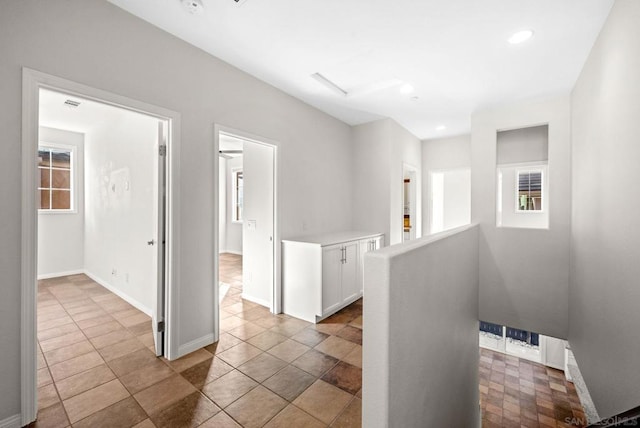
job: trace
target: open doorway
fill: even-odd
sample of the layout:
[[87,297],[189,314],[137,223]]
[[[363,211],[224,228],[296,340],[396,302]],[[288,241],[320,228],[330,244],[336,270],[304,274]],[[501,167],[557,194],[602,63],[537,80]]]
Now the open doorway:
[[235,131],[218,131],[218,153],[219,177],[218,200],[218,252],[219,302],[223,309],[238,304],[235,308],[257,305],[275,313],[280,312],[276,276],[277,243],[276,213],[276,146]]
[[[52,76],[24,69],[23,136],[23,157],[22,302],[22,421],[27,424],[35,419],[39,395],[46,399],[47,394],[39,389],[42,371],[50,372],[53,383],[45,386],[50,389],[82,367],[73,358],[103,362],[119,356],[124,352],[142,348],[151,356],[162,355],[173,359],[170,325],[166,310],[170,297],[173,222],[172,197],[172,153],[175,134],[173,128],[178,115],[165,110]],[[63,365],[71,367],[71,371],[58,372]]]
[[403,219],[402,242],[413,240],[421,236],[421,221],[420,206],[421,202],[419,198],[419,184],[418,169],[404,162],[403,167],[403,184],[402,199]]

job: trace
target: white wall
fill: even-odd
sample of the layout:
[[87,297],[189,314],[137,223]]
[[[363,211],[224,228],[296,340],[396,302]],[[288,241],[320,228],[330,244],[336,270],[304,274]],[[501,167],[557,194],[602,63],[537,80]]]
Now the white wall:
[[[446,138],[422,141],[422,160],[421,160],[423,175],[422,197],[424,209],[422,217],[424,234],[427,235],[433,233],[431,229],[431,206],[432,196],[431,191],[432,187],[431,178],[431,173],[437,171],[466,171],[470,170],[471,164],[471,140],[470,135],[464,135]],[[459,204],[460,210],[456,216],[465,217],[470,216],[470,208]],[[460,202],[466,200],[466,194],[469,194],[469,205],[470,203],[470,184],[469,189],[464,191],[465,195],[461,195]],[[464,211],[468,208],[468,212]]]
[[[421,145],[419,140],[391,119],[383,119],[354,127],[352,133],[354,155],[353,160],[353,187],[354,191],[353,212],[353,229],[370,232],[380,232],[385,234],[385,244],[390,245],[402,242],[403,224],[403,192],[404,180],[403,167],[405,163],[415,167],[417,171],[418,218],[421,218],[422,193],[421,158]],[[417,237],[421,235],[421,225],[417,224]]]
[[155,195],[158,179],[158,119],[125,110],[119,109],[103,119],[103,126],[95,129],[86,135],[85,156],[86,168],[85,267],[86,273],[101,284],[125,295],[128,301],[147,314],[151,314],[156,288],[157,272],[155,262],[157,247],[148,245],[146,241],[157,240],[157,203]]
[[273,201],[274,193],[274,147],[250,142],[243,142],[243,164],[244,196],[242,233],[243,249],[243,258],[242,262],[243,276],[242,294],[244,298],[267,307],[271,306],[271,297],[273,286],[273,264],[274,248],[273,241],[274,231],[273,227],[274,209]]
[[[225,63],[106,2],[97,0],[44,2],[36,0],[4,3],[0,17],[0,50],[2,57],[0,71],[0,127],[3,131],[3,156],[0,160],[0,215],[0,237],[0,270],[3,276],[3,297],[0,302],[0,379],[0,420],[20,412],[20,331],[21,165],[21,139],[22,67],[27,67],[179,112],[181,117],[180,189],[179,223],[180,231],[180,264],[176,273],[180,291],[178,312],[180,345],[212,341],[214,330],[213,292],[213,269],[215,229],[213,222],[218,153],[214,153],[214,122],[280,142],[280,210],[281,238],[301,235],[304,223],[307,233],[352,229],[352,203],[352,181],[351,134],[349,126]],[[336,207],[341,207],[341,215],[336,215]]]
[[543,125],[502,131],[498,132],[497,139],[497,162],[499,165],[504,164],[511,164],[515,163],[547,161],[548,157],[548,127]]
[[233,222],[233,211],[235,208],[233,204],[233,191],[234,183],[233,174],[234,170],[241,169],[243,168],[243,155],[226,160],[226,201],[225,205],[226,209],[224,214],[226,219],[226,244],[225,251],[235,254],[243,254],[243,226],[242,222]]
[[218,175],[219,199],[219,219],[218,238],[219,252],[221,253],[226,252],[227,244],[227,218],[226,214],[228,205],[227,200],[227,176],[226,159],[220,156],[218,163],[219,172]]
[[467,226],[441,235],[415,240],[400,246],[388,247],[364,256],[364,272],[367,288],[366,303],[363,308],[363,427],[421,427],[425,426],[452,427],[479,427],[478,381],[478,227]]
[[570,321],[569,341],[591,396],[601,417],[608,417],[636,406],[640,403],[640,373],[638,369],[640,313],[637,306],[640,301],[640,259],[638,215],[640,208],[637,185],[640,180],[640,147],[638,140],[640,133],[640,30],[640,2],[633,0],[617,0],[572,93],[572,130],[573,140],[571,276],[569,307]]
[[[561,338],[567,338],[568,328],[569,228],[570,212],[570,107],[568,95],[551,99],[525,102],[511,106],[477,112],[472,117],[472,141],[471,145],[472,163],[472,221],[480,224],[480,319],[487,321]],[[499,130],[520,128],[549,123],[548,163],[549,177],[549,229],[496,228],[496,186],[497,134]]]
[[75,213],[39,213],[38,218],[38,277],[51,277],[80,272],[84,269],[84,134],[46,127],[40,127],[40,144],[48,143],[61,144],[75,147],[74,174]]

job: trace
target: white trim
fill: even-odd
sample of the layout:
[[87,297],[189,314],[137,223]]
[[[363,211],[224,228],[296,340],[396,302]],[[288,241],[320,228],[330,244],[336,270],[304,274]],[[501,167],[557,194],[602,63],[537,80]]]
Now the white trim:
[[[274,196],[273,231],[274,235],[273,244],[274,264],[273,269],[273,287],[271,291],[271,302],[264,306],[270,308],[271,312],[277,314],[282,312],[281,255],[281,245],[279,208],[280,204],[279,197],[280,182],[279,165],[279,156],[280,146],[277,141],[266,138],[233,128],[218,124],[214,124],[214,153],[219,153],[219,137],[221,133],[259,144],[271,146],[274,151]],[[214,193],[214,223],[218,228],[219,224],[218,212],[219,208],[219,186],[215,186]],[[219,254],[218,239],[214,239],[214,278],[218,279],[219,268],[218,263]],[[215,305],[214,318],[216,321],[214,328],[217,341],[219,330],[219,305]],[[214,173],[219,177],[218,162],[214,166]],[[218,301],[218,291],[217,287],[214,293],[215,301]]]
[[21,415],[17,414],[4,419],[0,421],[0,428],[20,428],[21,426]]
[[188,354],[211,344],[215,342],[213,333],[211,333],[189,342],[180,346],[178,350],[178,358]]
[[39,274],[37,277],[38,280],[41,280],[54,278],[75,275],[82,274],[86,273],[84,269],[78,269],[76,270],[75,270],[59,272],[43,274]]
[[170,138],[167,153],[167,212],[166,291],[165,316],[167,320],[165,337],[167,342],[165,350],[167,359],[174,359],[178,356],[179,333],[178,324],[179,320],[180,270],[180,192],[180,114],[170,110],[24,67],[22,71],[22,190],[21,262],[21,425],[27,425],[35,420],[37,415],[36,384],[36,336],[37,219],[36,200],[37,166],[34,161],[39,141],[39,89],[44,88],[81,97],[159,118],[168,121]]
[[[238,219],[237,216],[238,194],[237,177],[238,173],[243,173],[243,167],[236,167],[231,169],[231,175],[232,183],[231,188],[232,192],[232,210],[231,223],[236,224],[243,224],[243,218]],[[244,191],[244,183],[243,185],[243,193]],[[244,206],[243,208],[243,214],[244,212]]]
[[100,285],[108,290],[147,315],[152,317],[152,309],[144,305],[113,286],[107,281],[101,278],[97,275],[85,270],[84,274]]
[[268,308],[270,307],[270,302],[268,301],[263,299],[259,299],[249,295],[242,293],[241,295],[242,299],[255,303]]

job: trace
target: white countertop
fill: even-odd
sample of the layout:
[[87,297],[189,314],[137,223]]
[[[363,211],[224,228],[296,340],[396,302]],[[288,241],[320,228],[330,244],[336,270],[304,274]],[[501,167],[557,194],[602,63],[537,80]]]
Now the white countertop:
[[282,242],[302,242],[312,244],[316,244],[322,246],[326,246],[351,241],[376,237],[383,234],[378,232],[370,233],[372,232],[354,231],[345,231],[341,232],[337,232],[304,236],[288,239],[283,239]]

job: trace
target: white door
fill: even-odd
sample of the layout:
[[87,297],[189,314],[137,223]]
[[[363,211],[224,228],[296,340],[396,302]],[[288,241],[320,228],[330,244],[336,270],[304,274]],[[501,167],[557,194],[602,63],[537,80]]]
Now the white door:
[[273,309],[274,277],[274,187],[275,152],[273,146],[246,141],[243,144],[243,237],[243,297]]
[[342,300],[341,294],[342,280],[342,266],[344,258],[344,250],[342,245],[332,245],[322,249],[322,315],[332,312],[337,307],[341,304]]
[[155,248],[155,255],[153,264],[154,270],[157,274],[155,279],[156,283],[152,309],[152,327],[155,346],[155,352],[157,356],[164,355],[165,339],[165,263],[164,265],[166,244],[165,228],[166,169],[167,156],[166,155],[168,128],[168,123],[161,120],[158,124],[158,141],[155,151],[157,159],[157,177],[154,195],[156,202],[153,218],[155,235],[151,237],[147,242],[147,246]]

